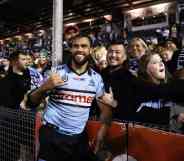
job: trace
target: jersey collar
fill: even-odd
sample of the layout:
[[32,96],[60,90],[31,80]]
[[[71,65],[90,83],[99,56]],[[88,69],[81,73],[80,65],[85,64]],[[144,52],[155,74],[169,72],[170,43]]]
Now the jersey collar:
[[73,69],[71,65],[71,61],[70,61],[66,64],[68,68],[68,73],[73,72],[78,75],[80,76],[81,75],[85,74],[87,71],[90,76],[92,74],[92,72],[91,68],[89,64],[88,65],[86,69],[83,73],[79,74]]

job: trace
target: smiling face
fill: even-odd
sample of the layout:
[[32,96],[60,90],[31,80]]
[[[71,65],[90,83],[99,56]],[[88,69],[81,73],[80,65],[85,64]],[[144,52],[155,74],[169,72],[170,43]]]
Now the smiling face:
[[126,59],[127,57],[126,55],[124,46],[121,44],[114,44],[110,46],[107,53],[107,59],[109,66],[117,66],[123,64],[123,63]]
[[136,38],[132,40],[130,44],[130,53],[133,58],[135,58],[140,59],[145,53],[147,49],[147,47],[145,43],[142,39],[138,39],[138,37],[136,40]]
[[154,83],[160,83],[161,80],[165,80],[166,76],[165,67],[163,62],[161,58],[158,54],[155,54],[151,56],[146,68],[146,71],[150,78]]
[[90,57],[91,47],[89,39],[86,37],[77,37],[79,38],[75,38],[72,43],[71,54],[72,52],[72,62],[79,66],[81,66],[87,63],[88,63],[88,61]]

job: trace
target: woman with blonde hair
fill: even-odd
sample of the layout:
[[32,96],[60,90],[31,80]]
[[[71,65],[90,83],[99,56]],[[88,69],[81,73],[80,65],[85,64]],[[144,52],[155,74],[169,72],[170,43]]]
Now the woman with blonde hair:
[[144,40],[138,37],[136,37],[132,39],[130,43],[128,55],[129,59],[129,67],[131,71],[136,72],[137,72],[139,65],[138,65],[139,63],[138,62],[141,57],[147,53],[148,50],[149,52],[149,49],[147,45]]
[[135,58],[140,59],[146,52],[147,51],[149,50],[147,45],[143,39],[139,37],[136,37],[132,39],[130,43],[130,53],[129,53],[131,58]]

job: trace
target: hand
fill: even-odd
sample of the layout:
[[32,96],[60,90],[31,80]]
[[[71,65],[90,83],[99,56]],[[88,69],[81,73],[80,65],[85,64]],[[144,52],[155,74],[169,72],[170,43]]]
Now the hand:
[[58,86],[60,86],[64,84],[64,81],[62,80],[60,75],[56,73],[51,74],[50,76],[45,83],[41,86],[42,90],[46,91],[51,90]]
[[26,95],[25,93],[24,98],[21,102],[20,104],[20,108],[23,110],[30,110],[30,109],[26,107],[26,103],[28,99],[27,97],[27,93]]
[[177,122],[184,123],[184,113],[180,113],[177,118]]
[[20,107],[20,108],[24,110],[28,110],[30,109],[26,108],[26,104],[24,100],[22,102],[21,100]]
[[117,108],[117,104],[118,104],[116,100],[115,101],[114,96],[111,86],[109,89],[109,93],[105,92],[101,99],[98,101],[102,101],[101,102],[115,108],[116,106]]

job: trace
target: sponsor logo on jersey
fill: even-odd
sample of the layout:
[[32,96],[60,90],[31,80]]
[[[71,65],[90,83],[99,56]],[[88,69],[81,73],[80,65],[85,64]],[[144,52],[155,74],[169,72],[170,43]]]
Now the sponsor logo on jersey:
[[53,98],[56,99],[65,100],[74,102],[79,103],[84,103],[91,104],[93,100],[93,97],[91,96],[82,95],[80,94],[81,95],[77,94],[79,95],[75,94],[77,95],[66,93],[60,93],[53,95]]

